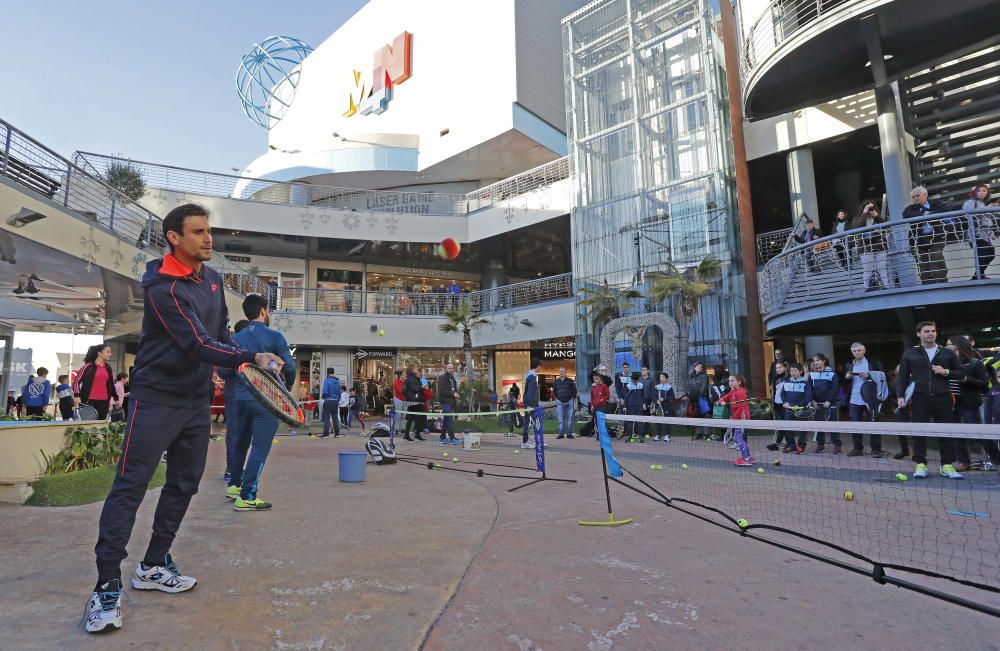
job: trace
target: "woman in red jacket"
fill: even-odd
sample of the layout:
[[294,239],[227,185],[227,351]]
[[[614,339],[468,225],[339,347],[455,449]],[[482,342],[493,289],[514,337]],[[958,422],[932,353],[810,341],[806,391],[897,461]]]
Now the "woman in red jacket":
[[[730,417],[734,419],[750,419],[750,412],[745,384],[745,378],[741,375],[732,375],[729,380],[730,391],[718,399],[717,403],[728,405],[730,410]],[[745,439],[745,430],[741,427],[736,427],[734,431],[734,441],[741,455],[734,463],[738,466],[753,466],[754,460],[748,449]]]

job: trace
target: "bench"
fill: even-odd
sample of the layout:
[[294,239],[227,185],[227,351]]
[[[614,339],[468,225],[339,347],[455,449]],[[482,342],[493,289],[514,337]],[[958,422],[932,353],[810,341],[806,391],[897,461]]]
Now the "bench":
[[44,173],[12,156],[6,155],[6,159],[0,151],[0,168],[2,170],[6,161],[6,176],[26,187],[46,196],[51,200],[62,185]]

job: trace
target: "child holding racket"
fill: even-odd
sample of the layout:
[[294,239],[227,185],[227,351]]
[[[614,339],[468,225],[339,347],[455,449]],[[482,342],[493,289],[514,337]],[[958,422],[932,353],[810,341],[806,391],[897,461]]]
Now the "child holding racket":
[[[796,411],[810,406],[812,402],[812,390],[809,380],[803,374],[803,367],[797,363],[792,363],[788,365],[789,378],[783,381],[778,389],[784,411],[784,421],[797,419]],[[782,452],[787,453],[795,452],[799,454],[805,454],[806,434],[804,430],[799,432],[797,442],[794,431],[784,431],[786,444]]]
[[[717,399],[717,403],[729,406],[730,418],[744,420],[751,418],[747,395],[745,378],[741,375],[732,375],[728,381],[730,390]],[[737,426],[734,430],[734,441],[741,456],[733,463],[737,466],[746,467],[754,465],[754,458],[750,453],[745,438],[745,429]]]
[[[271,509],[273,505],[260,499],[257,494],[260,476],[279,426],[279,419],[262,405],[243,383],[236,380],[236,373],[230,369],[219,369],[219,375],[228,382],[235,381],[236,421],[230,425],[236,428],[236,436],[228,470],[229,478],[226,494],[227,498],[235,500],[234,511],[262,511]],[[296,366],[285,337],[279,332],[269,327],[268,300],[259,294],[250,294],[243,301],[242,307],[249,324],[233,337],[235,342],[243,348],[250,351],[274,354],[282,359],[285,385],[290,385],[295,382]]]
[[256,353],[240,348],[230,339],[222,276],[204,264],[212,256],[212,236],[207,210],[195,204],[184,204],[172,210],[163,220],[163,231],[172,253],[148,263],[141,284],[144,291],[144,315],[130,392],[130,405],[122,453],[111,488],[101,513],[96,553],[98,580],[86,606],[85,631],[94,632],[121,627],[121,568],[137,512],[164,451],[169,451],[167,478],[158,500],[150,543],[130,582],[134,589],[177,593],[192,589],[197,579],[183,574],[168,552],[204,471],[211,427],[212,367],[234,368],[249,362],[265,368],[273,362],[280,368],[283,360],[270,353]]

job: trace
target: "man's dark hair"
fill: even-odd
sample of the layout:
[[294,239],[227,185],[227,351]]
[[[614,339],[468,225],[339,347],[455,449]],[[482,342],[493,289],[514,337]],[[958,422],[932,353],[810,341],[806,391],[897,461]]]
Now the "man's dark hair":
[[334,375],[335,371],[334,367],[328,367],[327,370],[327,375]]
[[531,359],[530,366],[531,370],[537,369],[541,364],[540,360],[536,359]]
[[936,322],[932,320],[924,320],[926,321],[921,321],[916,324],[916,332],[920,332],[924,327],[929,326],[933,326],[936,330],[937,328]]
[[163,228],[163,235],[173,253],[174,249],[174,245],[170,243],[167,233],[172,231],[183,237],[185,220],[188,218],[197,216],[210,217],[210,212],[202,206],[194,203],[189,203],[177,207],[170,211],[163,220],[162,224]]
[[260,317],[260,312],[268,307],[268,300],[259,294],[253,293],[246,296],[242,304],[243,312],[247,319],[251,321]]
[[237,333],[244,329],[250,322],[246,319],[242,319],[237,321],[233,327],[234,333]]
[[804,371],[803,367],[799,363],[793,362],[787,365],[788,370],[789,369],[796,369],[800,371],[800,373],[803,373]]

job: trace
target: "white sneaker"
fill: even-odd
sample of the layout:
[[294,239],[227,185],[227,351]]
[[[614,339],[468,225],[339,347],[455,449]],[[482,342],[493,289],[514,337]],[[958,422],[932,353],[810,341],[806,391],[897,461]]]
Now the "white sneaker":
[[671,438],[669,435],[665,435],[662,437],[662,441],[664,442],[668,442],[672,439]]
[[120,629],[123,624],[121,608],[121,583],[118,579],[107,582],[101,586],[102,591],[93,592],[88,602],[85,612],[85,630],[89,633],[94,633],[102,631],[109,627]]
[[913,473],[913,478],[927,478],[928,474],[927,465],[923,463],[918,463]]
[[137,565],[131,584],[134,589],[145,590],[158,590],[169,593],[177,593],[189,590],[195,586],[197,582],[195,578],[183,575],[168,553],[164,565],[158,565],[143,569],[142,564]]
[[521,449],[534,449],[535,445],[534,444],[530,442],[525,442],[527,443],[522,443],[520,446]]
[[963,479],[963,475],[957,471],[955,469],[951,464],[947,464],[942,466],[939,472],[943,476],[947,477],[951,479]]
[[653,441],[660,441],[660,437],[659,435],[655,435],[653,438]]

